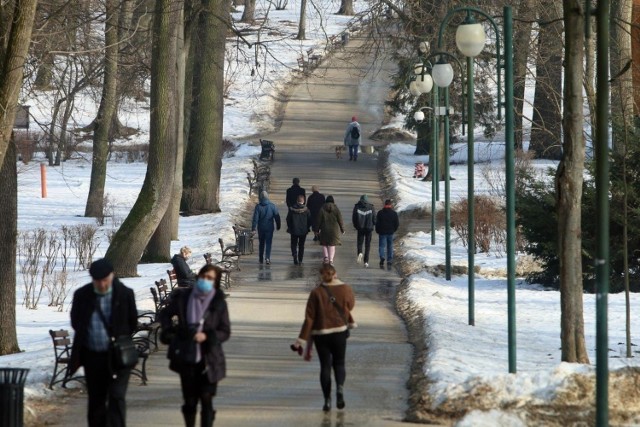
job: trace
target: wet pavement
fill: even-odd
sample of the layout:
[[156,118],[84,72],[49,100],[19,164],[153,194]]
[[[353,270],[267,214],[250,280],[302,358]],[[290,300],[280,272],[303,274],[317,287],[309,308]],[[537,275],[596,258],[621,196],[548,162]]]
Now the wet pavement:
[[[271,266],[258,265],[257,254],[243,257],[240,272],[234,274],[234,285],[228,300],[232,325],[232,338],[224,345],[228,366],[228,376],[219,386],[215,405],[218,410],[216,426],[398,426],[405,415],[408,393],[406,387],[412,355],[405,328],[394,307],[394,295],[400,279],[396,272],[378,269],[377,236],[372,241],[371,266],[368,270],[356,264],[355,231],[351,225],[351,211],[361,194],[367,193],[377,209],[381,207],[377,154],[362,154],[356,163],[348,162],[348,155],[337,161],[333,147],[342,144],[344,130],[352,115],[357,115],[367,136],[380,125],[388,84],[383,78],[388,72],[382,72],[372,79],[350,72],[343,61],[333,60],[306,83],[298,86],[292,95],[280,132],[270,137],[276,144],[276,158],[272,165],[271,196],[285,218],[284,194],[293,177],[298,177],[309,193],[312,184],[318,185],[325,195],[333,194],[347,224],[342,246],[337,248],[336,267],[340,278],[354,287],[357,301],[353,314],[360,327],[351,333],[347,351],[347,382],[345,386],[346,410],[323,414],[317,356],[308,364],[288,348],[299,332],[309,291],[317,282],[317,270],[321,263],[322,251],[309,237],[303,266],[293,265],[286,225],[275,235]],[[169,371],[163,354],[158,352],[148,360],[149,384],[141,387],[133,380],[128,395],[128,426],[177,426],[182,424],[180,412],[181,398],[177,375]],[[78,400],[62,425],[79,425],[84,418],[84,401]],[[371,66],[369,58],[351,56],[349,63],[357,69]],[[357,39],[350,47],[350,54],[357,50]]]

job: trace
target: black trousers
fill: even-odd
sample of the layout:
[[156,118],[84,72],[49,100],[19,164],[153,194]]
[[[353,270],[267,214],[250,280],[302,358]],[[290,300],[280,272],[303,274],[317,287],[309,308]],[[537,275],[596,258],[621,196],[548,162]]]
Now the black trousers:
[[126,403],[125,399],[131,370],[121,370],[112,375],[109,363],[108,352],[94,352],[84,349],[82,355],[82,362],[84,367],[88,396],[88,427],[126,427]]
[[314,336],[314,341],[320,362],[320,382],[325,399],[329,399],[331,394],[331,371],[333,367],[336,384],[339,388],[343,386],[346,378],[345,358],[346,354],[347,338],[347,331],[342,332],[323,335],[318,335]]
[[306,235],[299,236],[291,235],[291,246],[292,256],[298,259],[299,262],[302,262],[304,255],[305,243],[306,239]]
[[[370,249],[372,237],[373,230],[358,230],[357,235],[357,254],[364,253],[364,261],[365,263],[369,262]],[[364,252],[363,251],[363,242],[364,244]]]
[[212,427],[215,417],[215,412],[213,408],[213,399],[216,394],[217,388],[217,383],[210,383],[205,371],[205,365],[203,361],[195,365],[185,367],[180,371],[181,386],[184,402],[182,409],[186,427],[194,427],[198,403],[199,401],[201,405],[201,427]]

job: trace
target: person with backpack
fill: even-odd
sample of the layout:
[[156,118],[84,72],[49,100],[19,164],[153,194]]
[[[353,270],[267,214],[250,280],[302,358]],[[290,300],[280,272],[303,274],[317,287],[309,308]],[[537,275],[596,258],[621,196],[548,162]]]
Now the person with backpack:
[[357,121],[357,117],[353,115],[351,122],[347,127],[345,134],[344,141],[344,145],[349,147],[349,151],[350,161],[357,161],[358,153],[359,146],[361,142],[361,126]]
[[307,235],[312,227],[311,214],[310,210],[305,205],[305,199],[303,195],[299,195],[296,205],[290,207],[286,218],[287,226],[287,231],[291,236],[291,248],[293,259],[295,265],[302,265],[303,261],[305,243]]
[[379,244],[380,268],[384,268],[384,262],[387,261],[387,268],[390,270],[393,262],[393,247],[394,235],[399,227],[399,218],[397,213],[393,209],[391,200],[387,199],[384,204],[384,208],[377,213],[376,223],[375,225],[376,231],[379,235]]
[[266,261],[267,266],[271,263],[270,260],[273,235],[275,229],[280,230],[281,226],[281,219],[277,207],[269,200],[267,191],[262,191],[259,198],[259,202],[255,207],[252,224],[252,233],[258,232],[259,244],[259,263],[261,264]]
[[[310,210],[312,222],[312,229],[316,226],[319,214],[321,209],[325,202],[325,196],[321,193],[319,191],[318,187],[314,185],[312,188],[312,194],[308,197],[307,204],[308,209]],[[314,235],[313,242],[318,241],[318,236]]]
[[[352,215],[352,222],[354,227],[357,231],[357,260],[358,264],[362,264],[364,261],[364,267],[368,269],[369,263],[370,248],[372,235],[376,222],[376,213],[373,204],[369,203],[367,194],[361,196],[360,200],[354,207]],[[364,245],[364,255],[363,252],[363,243]]]

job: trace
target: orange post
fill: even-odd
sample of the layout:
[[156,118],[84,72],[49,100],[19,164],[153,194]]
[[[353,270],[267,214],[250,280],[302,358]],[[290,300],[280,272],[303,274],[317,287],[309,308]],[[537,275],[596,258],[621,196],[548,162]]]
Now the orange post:
[[43,198],[47,198],[47,190],[46,169],[46,165],[43,163],[40,164],[41,180],[41,197]]

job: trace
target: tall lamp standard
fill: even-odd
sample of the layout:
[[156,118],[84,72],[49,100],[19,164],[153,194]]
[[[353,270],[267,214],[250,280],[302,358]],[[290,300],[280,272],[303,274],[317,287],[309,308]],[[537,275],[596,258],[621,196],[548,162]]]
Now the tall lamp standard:
[[468,258],[469,325],[475,325],[474,300],[475,274],[474,189],[474,58],[480,54],[485,47],[486,37],[483,25],[474,20],[474,15],[481,15],[492,25],[496,37],[498,118],[501,119],[501,68],[504,68],[505,79],[504,83],[505,99],[505,155],[506,177],[506,217],[507,239],[506,245],[507,263],[508,315],[508,356],[510,373],[516,373],[516,335],[515,312],[515,182],[514,141],[513,68],[512,13],[510,6],[504,6],[503,19],[504,51],[501,53],[500,32],[496,23],[491,16],[482,10],[474,7],[458,7],[449,11],[440,25],[438,36],[438,50],[442,49],[444,30],[453,16],[458,13],[466,13],[465,21],[456,29],[456,44],[459,50],[466,58],[467,77],[468,175]]

